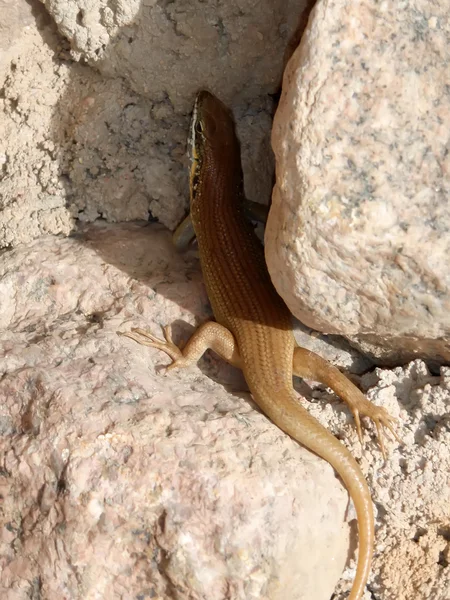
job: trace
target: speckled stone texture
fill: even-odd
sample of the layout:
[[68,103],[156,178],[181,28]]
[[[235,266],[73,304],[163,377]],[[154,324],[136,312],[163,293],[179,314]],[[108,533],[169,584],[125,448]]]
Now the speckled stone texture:
[[[163,354],[115,334],[137,325],[159,333],[159,325],[174,321],[175,341],[186,340],[195,325],[211,317],[196,256],[175,254],[168,232],[156,225],[94,226],[73,238],[46,237],[0,255],[0,597],[5,600],[80,600],[152,598],[162,600],[329,600],[334,589],[336,600],[347,598],[354,573],[354,552],[358,545],[353,511],[348,496],[329,465],[293,442],[254,408],[241,374],[210,353],[191,368],[163,375],[158,368],[169,361]],[[399,418],[404,447],[387,438],[388,461],[384,464],[371,424],[364,428],[364,447],[360,447],[348,409],[327,390],[310,382],[296,383],[300,402],[351,449],[367,478],[376,508],[376,554],[365,600],[448,600],[450,552],[448,510],[450,503],[450,369],[442,369],[441,376],[432,376],[420,360],[405,367],[366,373],[359,382],[369,398]]]
[[147,327],[160,334],[160,324],[174,321],[175,340],[188,337],[194,323],[209,317],[209,309],[196,256],[177,257],[168,232],[156,225],[92,228],[86,235],[63,239],[50,236],[2,255],[0,266],[0,503],[0,597],[4,600],[22,600],[39,597],[46,600],[152,599],[169,600],[285,600],[329,600],[349,555],[348,496],[330,466],[292,441],[253,407],[241,375],[211,355],[192,368],[165,376],[157,368],[168,361],[163,354],[115,334],[135,326]]
[[320,331],[343,334],[377,356],[394,362],[416,355],[450,362],[450,160],[449,149],[450,113],[450,23],[447,3],[418,0],[411,2],[340,1],[318,1],[302,41],[285,71],[282,95],[271,136],[276,157],[277,182],[273,194],[273,205],[266,233],[266,257],[273,281],[293,313],[306,324]]
[[182,219],[189,203],[186,146],[190,116],[196,92],[205,87],[216,93],[235,110],[242,145],[247,195],[254,200],[269,203],[273,178],[273,158],[269,144],[275,93],[281,82],[286,49],[298,25],[307,0],[231,0],[227,2],[190,0],[39,0],[0,0],[0,247],[12,247],[48,233],[68,234],[78,221],[89,222],[102,218],[110,222],[154,218],[173,229]]

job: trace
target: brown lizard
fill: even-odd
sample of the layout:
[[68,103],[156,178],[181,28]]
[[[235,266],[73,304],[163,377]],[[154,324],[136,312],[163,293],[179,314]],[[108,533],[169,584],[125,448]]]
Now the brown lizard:
[[203,276],[216,321],[202,324],[181,351],[173,342],[170,326],[164,328],[165,341],[144,330],[134,329],[125,335],[141,343],[164,351],[173,361],[167,369],[185,367],[197,362],[207,349],[211,349],[224,359],[242,370],[254,400],[265,414],[281,429],[297,441],[330,463],[342,479],[354,503],[358,520],[359,554],[356,574],[349,600],[360,600],[370,572],[374,540],[374,520],[371,496],[361,469],[347,448],[302,407],[296,399],[292,381],[293,374],[318,381],[330,387],[349,405],[354,417],[358,434],[362,440],[360,414],[373,418],[384,455],[381,426],[385,426],[398,438],[392,426],[395,421],[384,408],[373,405],[339,370],[314,353],[297,346],[293,334],[290,312],[272,284],[265,262],[263,249],[244,213],[243,203],[243,179],[239,145],[230,111],[211,93],[203,91],[197,95],[191,126],[191,168],[190,179],[191,217],[197,239]]

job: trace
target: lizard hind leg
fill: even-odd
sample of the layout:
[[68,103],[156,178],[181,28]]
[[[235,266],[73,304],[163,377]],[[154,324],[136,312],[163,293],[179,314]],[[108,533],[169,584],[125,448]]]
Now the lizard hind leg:
[[353,415],[358,436],[361,443],[363,442],[360,416],[366,416],[372,419],[375,425],[378,439],[383,457],[386,459],[386,451],[383,438],[383,427],[389,430],[396,440],[401,444],[402,443],[393,426],[398,422],[384,407],[378,406],[369,401],[359,389],[338,369],[317,354],[301,347],[295,347],[293,358],[293,373],[297,376],[317,381],[329,387],[348,405]]

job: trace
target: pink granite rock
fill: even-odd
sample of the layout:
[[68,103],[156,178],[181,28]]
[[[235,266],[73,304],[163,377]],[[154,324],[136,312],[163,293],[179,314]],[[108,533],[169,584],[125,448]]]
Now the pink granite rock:
[[173,331],[179,338],[198,319],[206,320],[210,313],[196,257],[178,257],[172,249],[170,235],[159,226],[130,226],[121,228],[93,227],[87,234],[66,239],[48,237],[2,255],[0,274],[1,321],[0,340],[0,437],[2,515],[0,597],[11,600],[39,593],[43,599],[88,600],[98,598],[224,599],[328,599],[341,575],[348,552],[347,494],[329,465],[295,444],[253,407],[240,374],[209,355],[196,367],[165,377],[154,368],[167,361],[164,355],[115,334],[137,325],[159,330],[159,325],[179,319]]
[[450,251],[450,156],[448,150],[450,122],[450,34],[447,5],[420,0],[399,3],[338,0],[331,2],[317,1],[301,44],[286,69],[281,100],[275,118],[272,137],[277,166],[272,208],[266,232],[266,259],[275,285],[293,313],[311,328],[347,336],[366,350],[395,362],[417,355],[446,362],[450,361],[450,271],[447,264]]
[[[16,600],[39,596],[46,600],[89,600],[119,597],[123,598],[269,600],[329,600],[334,589],[337,600],[347,598],[354,573],[354,560],[341,572],[357,547],[356,529],[347,495],[329,465],[295,444],[254,408],[241,375],[209,353],[196,366],[164,376],[157,368],[168,360],[158,352],[115,334],[135,326],[148,327],[158,334],[160,324],[175,321],[174,338],[186,339],[195,324],[211,316],[195,255],[175,255],[168,232],[157,226],[118,226],[95,226],[73,238],[46,237],[0,255],[0,598]],[[306,381],[297,386],[300,402],[350,448],[367,477],[376,508],[376,551],[369,587],[379,598],[402,600],[445,600],[450,583],[448,566],[449,446],[450,369],[442,369],[441,377],[433,377],[418,360],[407,367],[367,373],[361,383],[369,398],[400,419],[404,447],[387,438],[388,462],[384,464],[370,424],[364,432],[364,449],[359,445],[348,410],[326,390]]]

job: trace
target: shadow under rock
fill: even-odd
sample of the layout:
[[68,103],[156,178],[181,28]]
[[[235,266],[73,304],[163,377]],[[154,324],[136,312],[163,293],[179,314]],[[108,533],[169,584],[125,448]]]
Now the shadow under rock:
[[[180,255],[173,246],[171,234],[164,226],[154,223],[136,222],[114,225],[98,222],[83,226],[71,236],[94,250],[106,264],[114,266],[130,277],[147,285],[154,292],[177,304],[182,308],[196,314],[199,306],[199,292],[204,319],[211,315],[209,303],[203,283],[198,256],[193,250]],[[181,293],[179,284],[184,284],[192,282],[192,293]]]
[[[171,234],[167,229],[158,224],[132,223],[113,225],[98,222],[82,228],[71,236],[94,250],[107,265],[112,265],[132,278],[148,286],[149,293],[158,294],[194,315],[196,325],[192,325],[178,318],[171,323],[174,343],[184,345],[200,324],[213,318],[212,312],[203,282],[198,256],[194,249],[180,255],[173,246]],[[207,351],[197,364],[199,368],[205,376],[224,386],[227,391],[248,401],[245,392],[249,390],[241,371],[228,364],[211,351]],[[153,321],[139,326],[150,330],[156,335],[163,337]],[[168,364],[167,358],[162,352],[160,358],[156,357],[154,362],[157,369],[161,365]]]

